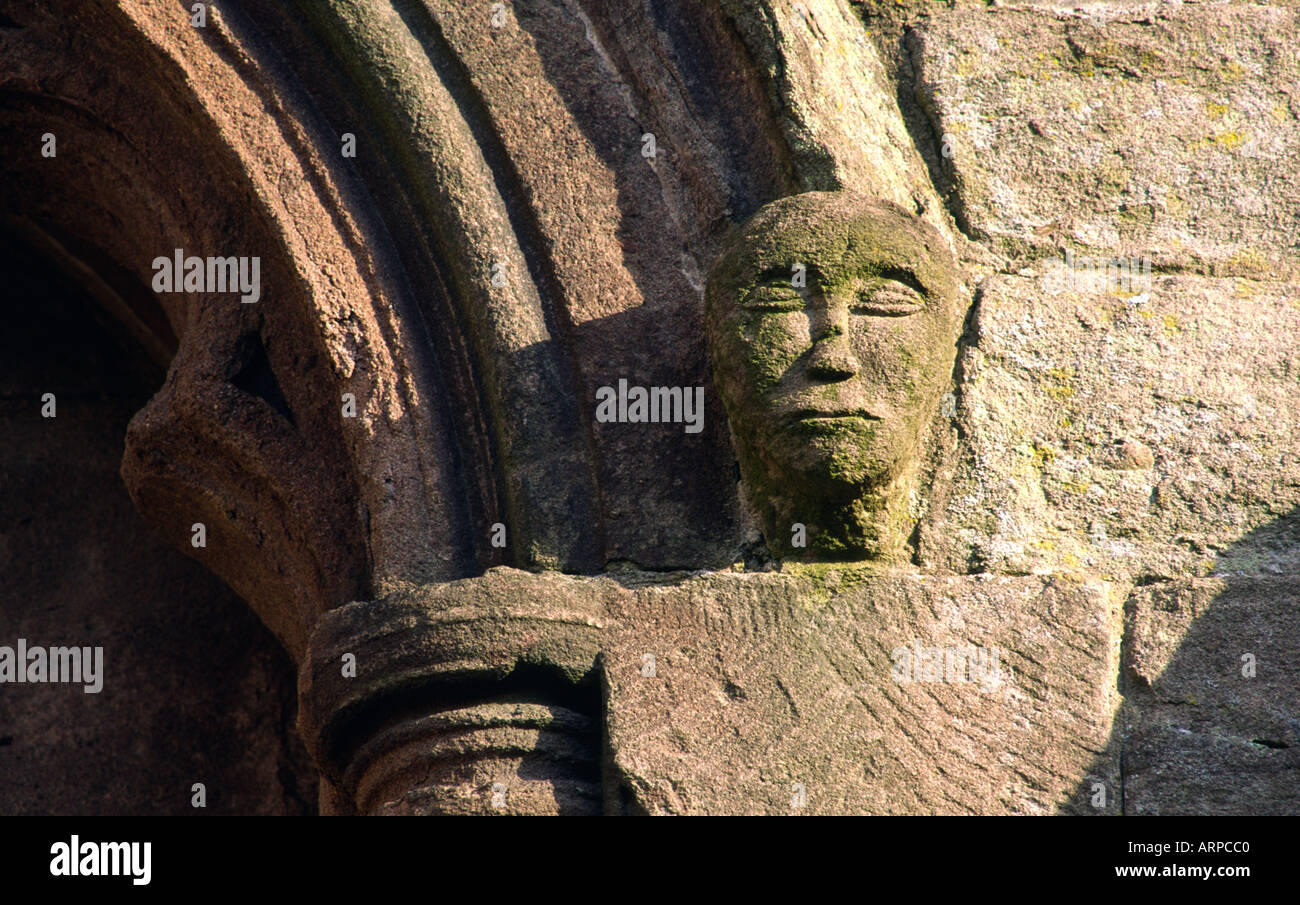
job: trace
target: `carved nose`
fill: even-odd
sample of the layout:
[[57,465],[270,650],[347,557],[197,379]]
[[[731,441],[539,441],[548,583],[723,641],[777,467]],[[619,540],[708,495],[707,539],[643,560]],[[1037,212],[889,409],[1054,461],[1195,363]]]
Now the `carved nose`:
[[814,344],[808,366],[808,375],[814,379],[825,381],[836,381],[848,379],[858,373],[860,364],[854,355],[844,334],[843,326],[837,323],[831,323],[826,326]]

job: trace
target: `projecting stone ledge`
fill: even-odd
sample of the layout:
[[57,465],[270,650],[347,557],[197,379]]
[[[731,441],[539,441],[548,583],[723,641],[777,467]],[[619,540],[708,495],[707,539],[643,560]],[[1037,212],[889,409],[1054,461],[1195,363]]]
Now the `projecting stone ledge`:
[[[1118,766],[1104,753],[1114,711],[1119,609],[1104,585],[1040,577],[937,576],[821,569],[800,574],[706,574],[669,586],[648,586],[615,598],[605,642],[606,720],[611,750],[632,810],[653,813],[727,813],[986,814],[1114,811]],[[1107,789],[1102,808],[1091,807],[1097,781]]]
[[[303,728],[331,777],[369,813],[1112,813],[1117,809],[1118,763],[1106,747],[1116,703],[1119,605],[1105,584],[1046,577],[940,576],[821,566],[782,573],[623,574],[589,578],[504,570],[339,609],[324,616],[303,674]],[[346,652],[356,653],[356,677],[341,675]]]

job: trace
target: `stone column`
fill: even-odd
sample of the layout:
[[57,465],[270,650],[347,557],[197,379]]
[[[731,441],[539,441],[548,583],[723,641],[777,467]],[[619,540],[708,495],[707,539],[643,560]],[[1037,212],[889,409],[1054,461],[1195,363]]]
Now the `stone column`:
[[588,581],[494,569],[487,577],[427,586],[368,602],[353,603],[326,613],[315,628],[300,674],[299,728],[322,771],[362,814],[598,814],[602,811],[600,701],[597,671],[602,604]]

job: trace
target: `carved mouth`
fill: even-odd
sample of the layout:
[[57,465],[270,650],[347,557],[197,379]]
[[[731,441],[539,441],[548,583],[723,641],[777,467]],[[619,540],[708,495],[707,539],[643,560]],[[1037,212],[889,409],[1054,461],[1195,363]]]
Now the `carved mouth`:
[[882,418],[863,409],[820,410],[816,409],[799,409],[790,415],[790,420],[796,422],[846,422],[854,420],[867,421],[882,421]]

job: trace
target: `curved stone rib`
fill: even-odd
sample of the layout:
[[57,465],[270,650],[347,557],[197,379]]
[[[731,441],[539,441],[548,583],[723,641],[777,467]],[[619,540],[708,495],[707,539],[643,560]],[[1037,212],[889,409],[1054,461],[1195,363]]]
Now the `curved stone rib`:
[[771,102],[777,107],[804,191],[847,190],[894,203],[917,212],[951,239],[951,228],[923,164],[907,132],[874,46],[844,0],[757,0],[720,0],[755,59],[765,72]]
[[[22,13],[27,27],[6,38],[5,92],[24,95],[21,107],[5,102],[6,122],[37,116],[40,128],[58,133],[60,154],[52,160],[14,154],[1,207],[21,215],[65,247],[149,320],[172,367],[168,382],[129,431],[123,475],[143,516],[239,591],[293,653],[300,654],[316,610],[367,593],[367,521],[389,519],[374,493],[354,497],[353,476],[370,472],[368,456],[385,444],[390,457],[404,428],[340,420],[338,390],[347,388],[382,412],[394,402],[389,351],[365,307],[371,301],[312,190],[284,191],[284,186],[310,186],[296,155],[286,150],[279,120],[249,114],[262,108],[258,96],[216,56],[172,4],[61,4]],[[156,295],[150,291],[153,258],[183,247],[187,254],[258,256],[266,292],[258,305],[242,305],[235,296],[196,292]],[[278,411],[237,387],[238,347],[249,336],[258,336],[266,370],[286,398]],[[209,546],[191,547],[191,525],[205,523]],[[80,26],[69,36],[66,26],[74,17]]]
[[431,233],[473,353],[504,481],[508,522],[514,529],[511,545],[522,565],[578,570],[597,566],[595,502],[598,496],[566,353],[552,332],[536,280],[544,281],[545,261],[526,253],[527,227],[511,209],[508,196],[515,194],[494,145],[489,122],[481,121],[472,90],[457,77],[455,58],[445,50],[434,21],[408,5],[333,0],[302,4],[302,10],[358,88],[371,118],[380,123],[414,206]]

